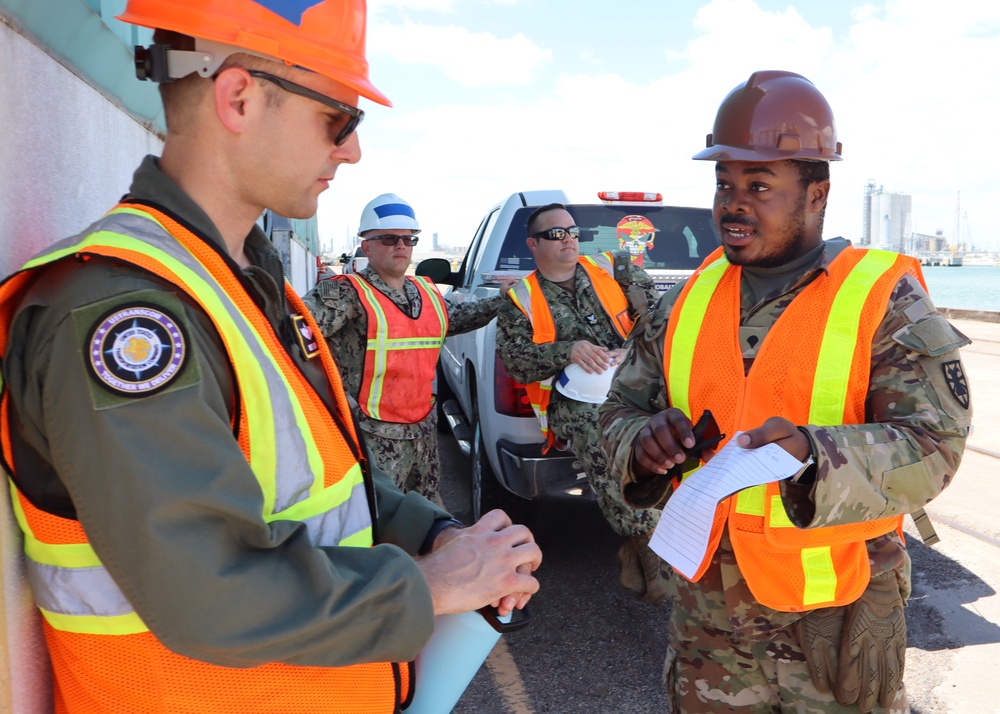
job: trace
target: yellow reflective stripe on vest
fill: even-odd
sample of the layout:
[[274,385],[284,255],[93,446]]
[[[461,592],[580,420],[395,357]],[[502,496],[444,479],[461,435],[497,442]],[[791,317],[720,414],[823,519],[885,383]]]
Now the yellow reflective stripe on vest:
[[371,308],[376,317],[375,338],[367,340],[366,351],[372,353],[374,362],[373,373],[370,381],[368,398],[365,404],[365,413],[377,420],[382,420],[380,406],[385,389],[385,375],[390,351],[409,350],[440,349],[444,341],[448,323],[447,312],[439,295],[427,279],[420,277],[413,278],[422,289],[421,294],[422,304],[429,301],[437,316],[441,327],[441,335],[437,337],[388,337],[389,326],[384,309],[374,293],[375,289],[365,279],[349,273],[348,277],[360,292],[359,294]]
[[896,255],[887,251],[869,250],[853,268],[834,298],[825,329],[816,368],[810,406],[809,423],[820,426],[832,426],[842,424],[848,389],[851,366],[856,346],[861,315],[866,301],[876,281],[895,263]]
[[63,614],[50,611],[38,604],[39,610],[45,619],[54,629],[84,634],[103,635],[125,635],[145,633],[148,629],[136,613],[132,612],[121,615],[93,615]]
[[[422,276],[414,276],[413,279],[421,285],[428,296],[442,326],[448,325],[448,320],[447,311],[443,299],[430,279]],[[444,343],[445,335],[443,334],[439,342],[439,346]],[[441,331],[446,332],[446,328]]]
[[[549,431],[547,417],[547,409],[555,377],[551,376],[533,384],[525,385],[530,404],[535,414],[542,434],[547,436]],[[512,301],[525,315],[532,329],[534,338],[534,324],[532,310],[532,296],[534,288],[529,276],[514,284],[508,291],[508,295]],[[552,337],[553,341],[555,337],[553,333]]]
[[[106,229],[88,238],[87,243],[104,242],[96,239],[114,236],[118,246],[146,254],[158,260],[182,280],[183,286],[198,298],[220,325],[222,336],[232,354],[240,390],[243,394],[251,438],[250,465],[265,496],[262,517],[267,521],[283,518],[283,511],[296,504],[304,517],[310,509],[300,503],[324,492],[324,466],[301,406],[276,360],[264,341],[210,274],[170,233],[144,211],[120,208],[105,216]],[[346,478],[330,487],[337,492],[340,500],[348,500],[352,495],[358,482]],[[309,515],[320,514],[325,508],[314,504]],[[337,545],[334,541],[322,545]]]
[[[375,340],[368,339],[367,349],[373,351],[374,359],[374,375],[380,375],[385,373],[388,354],[386,344],[388,340],[388,323],[382,306],[372,292],[373,289],[367,281],[350,273],[348,277],[369,305],[377,317],[375,328]],[[375,419],[381,420],[379,405],[381,401],[383,384],[381,379],[374,377],[372,381],[367,402],[363,411]]]
[[830,546],[824,547],[811,547],[803,548],[800,554],[804,577],[803,606],[832,602],[836,596],[837,578],[836,571],[833,565]]
[[707,311],[708,305],[729,264],[725,257],[720,257],[698,274],[690,288],[680,308],[680,313],[670,319],[684,319],[685,329],[675,331],[670,350],[669,373],[667,377],[667,393],[670,397],[671,405],[682,410],[691,419],[690,407],[689,378],[692,371],[696,345]]
[[532,310],[532,297],[534,290],[533,285],[528,276],[513,285],[508,291],[508,295],[512,301],[526,316],[534,333],[534,324]]
[[112,579],[88,543],[60,544],[48,544],[38,541],[30,530],[13,480],[8,480],[13,511],[24,537],[24,547],[27,558],[26,574],[35,602],[46,621],[56,629],[95,634],[133,634],[148,631],[146,627]]
[[[804,581],[803,597],[802,604],[808,606],[819,603],[827,603],[835,600],[838,579],[832,560],[831,548],[827,546],[804,547],[800,552],[800,557]],[[737,511],[763,517],[763,499],[765,495],[765,486],[757,486],[740,493]],[[772,495],[769,517],[769,526],[773,528],[797,528],[789,519],[780,495]],[[761,510],[743,510],[744,503],[743,496],[752,490],[753,496],[749,497],[750,503],[755,499],[760,501]]]
[[[99,246],[136,252],[163,265],[176,276],[180,286],[193,295],[212,314],[229,351],[245,403],[250,442],[250,465],[265,496],[262,518],[267,521],[289,518],[289,511],[305,523],[316,545],[352,545],[364,547],[372,545],[372,528],[362,470],[357,463],[335,485],[325,488],[322,461],[305,417],[291,387],[264,341],[207,269],[149,214],[136,209],[117,208],[78,236],[60,242],[24,265],[27,270]],[[44,544],[34,537],[19,507],[15,509],[24,534],[28,575],[37,602],[46,619],[57,629],[97,634],[118,634],[147,631],[88,544]]]
[[[895,263],[896,255],[886,251],[870,250],[853,268],[835,295],[827,321],[816,365],[811,397],[809,423],[821,426],[842,425],[849,387],[850,369],[856,347],[861,315],[873,285]],[[837,578],[829,545],[802,548],[800,554],[804,579],[803,602],[805,606],[834,600],[836,596]],[[767,486],[756,486],[738,493],[735,509],[738,513],[759,516],[765,515],[763,508]],[[772,496],[766,528],[796,528],[788,517],[780,495]]]
[[[508,290],[508,295],[515,304],[528,318],[530,323],[531,317],[530,302],[531,288],[526,279],[522,279]],[[519,294],[522,289],[525,293],[523,301]]]
[[[117,209],[99,222],[100,230],[89,234],[75,246],[77,251],[85,251],[90,245],[102,245],[141,252],[169,268],[198,298],[210,314],[234,316],[239,310],[220,292],[207,287],[211,277],[165,229],[145,213],[131,209]],[[274,407],[271,403],[271,391],[263,371],[263,359],[273,366],[272,358],[248,325],[241,328],[231,320],[226,320],[222,326],[222,339],[232,352],[234,364],[240,371],[239,387],[249,411],[247,415],[252,434],[259,429],[268,433],[275,433]],[[273,512],[277,498],[274,477],[278,456],[274,443],[268,440],[250,439],[251,463],[264,494],[264,517]]]

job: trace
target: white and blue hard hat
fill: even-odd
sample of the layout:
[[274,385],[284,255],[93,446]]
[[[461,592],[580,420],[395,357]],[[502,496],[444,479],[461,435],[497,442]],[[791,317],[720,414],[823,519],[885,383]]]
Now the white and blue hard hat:
[[375,198],[366,205],[363,210],[358,231],[359,236],[368,231],[375,230],[398,229],[410,229],[415,235],[421,231],[414,210],[408,202],[393,193],[386,193]]
[[556,389],[565,396],[578,401],[595,404],[602,404],[606,399],[610,389],[616,369],[612,366],[607,367],[602,373],[589,373],[576,363],[571,363],[560,372],[555,383]]

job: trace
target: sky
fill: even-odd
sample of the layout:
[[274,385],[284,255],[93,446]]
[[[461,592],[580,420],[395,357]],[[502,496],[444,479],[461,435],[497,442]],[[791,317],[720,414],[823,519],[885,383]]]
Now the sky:
[[756,70],[781,69],[800,73],[815,84],[832,106],[845,160],[834,163],[824,235],[860,239],[864,191],[869,181],[887,191],[912,196],[912,231],[953,236],[982,249],[1000,250],[1000,227],[993,225],[989,209],[1000,205],[1000,182],[993,168],[994,141],[1000,141],[1000,3],[977,0],[803,0],[795,4],[770,0],[368,0],[368,54],[371,81],[394,102],[392,109],[361,99],[366,116],[359,130],[363,155],[359,164],[340,167],[331,188],[321,196],[317,222],[322,246],[339,253],[354,245],[361,209],[374,196],[392,191],[413,204],[426,237],[437,232],[441,245],[466,246],[488,209],[515,191],[556,188],[592,201],[600,190],[660,191],[666,204],[709,207],[714,189],[714,164],[690,158],[703,147],[722,99]]

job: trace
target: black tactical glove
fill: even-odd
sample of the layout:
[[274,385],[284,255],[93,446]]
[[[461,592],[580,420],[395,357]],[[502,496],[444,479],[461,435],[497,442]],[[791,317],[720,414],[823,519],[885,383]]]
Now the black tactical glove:
[[891,704],[902,682],[907,638],[903,603],[895,574],[890,571],[873,578],[860,598],[845,608],[844,623],[839,655],[839,683],[835,693],[838,701],[844,706],[856,704],[861,712],[872,712],[877,701],[880,706],[887,707]]

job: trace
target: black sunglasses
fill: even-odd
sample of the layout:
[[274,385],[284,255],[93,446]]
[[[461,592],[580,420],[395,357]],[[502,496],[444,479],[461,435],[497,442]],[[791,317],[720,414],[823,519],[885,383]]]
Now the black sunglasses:
[[578,226],[572,226],[568,228],[556,227],[530,235],[531,238],[541,238],[552,241],[562,241],[568,236],[574,238],[579,238],[581,230]]
[[337,146],[343,145],[358,126],[364,117],[364,111],[339,101],[286,79],[257,70],[246,70],[253,77],[263,79],[271,82],[288,92],[314,100],[343,114],[344,118],[334,124],[337,134],[334,141]]
[[415,236],[392,234],[381,234],[383,235],[373,236],[365,239],[366,241],[379,240],[384,246],[395,247],[401,240],[405,246],[412,246],[416,245],[419,237]]

